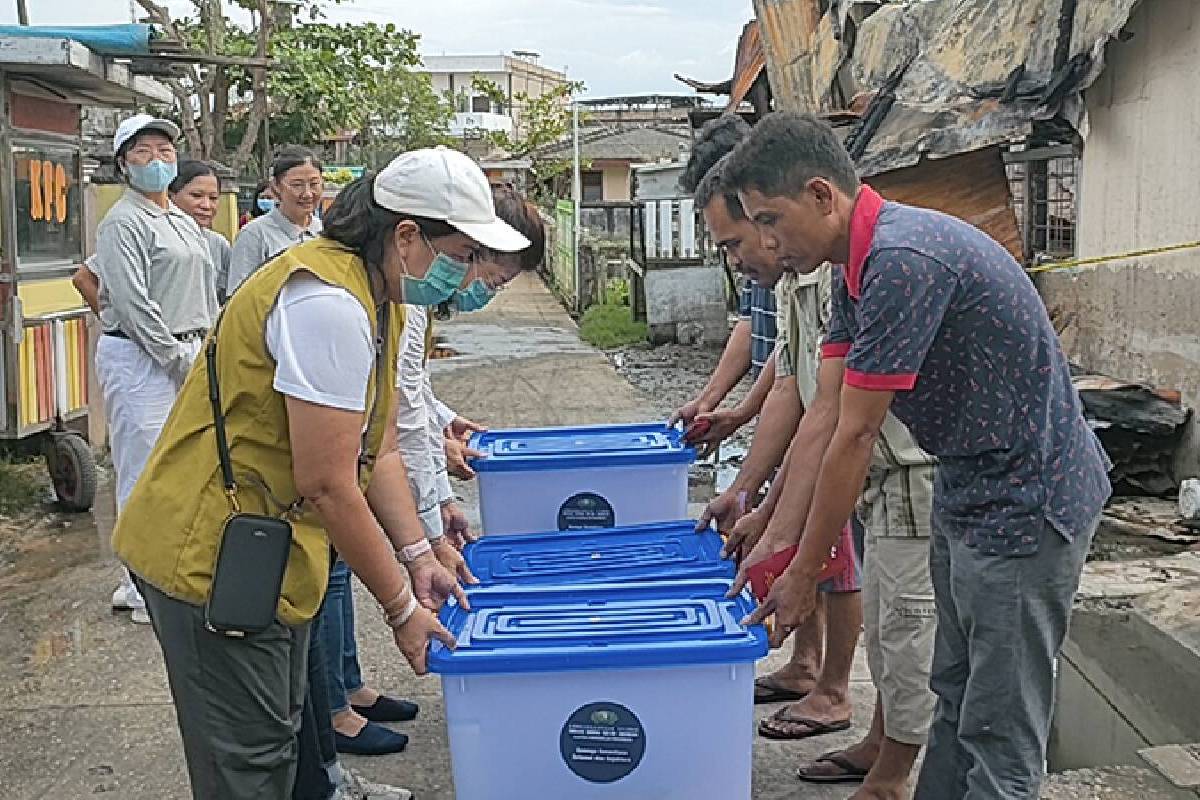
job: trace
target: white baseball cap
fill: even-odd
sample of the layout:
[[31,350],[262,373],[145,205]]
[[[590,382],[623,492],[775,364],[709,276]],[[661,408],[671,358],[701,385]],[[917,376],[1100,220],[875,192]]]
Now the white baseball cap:
[[123,145],[140,133],[147,130],[158,131],[169,137],[173,142],[181,136],[181,129],[172,121],[154,117],[148,114],[138,114],[122,121],[119,125],[113,139],[113,153],[119,153]]
[[487,179],[480,167],[465,154],[442,146],[405,152],[393,160],[374,178],[373,195],[376,204],[396,213],[409,214],[443,221],[486,247],[501,252],[516,252],[531,246],[527,238],[496,215],[492,191]]

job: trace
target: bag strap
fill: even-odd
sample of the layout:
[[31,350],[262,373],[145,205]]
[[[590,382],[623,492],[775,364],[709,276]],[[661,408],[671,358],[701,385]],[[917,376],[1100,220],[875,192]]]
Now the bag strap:
[[217,448],[225,493],[230,503],[233,513],[240,513],[241,509],[237,499],[237,485],[234,477],[229,449],[221,400],[216,361],[216,351],[219,328],[224,311],[222,311],[209,335],[206,345],[206,361],[209,399],[212,409]]
[[[233,513],[242,513],[237,498],[238,487],[234,476],[226,431],[216,363],[217,340],[221,321],[224,314],[223,309],[209,334],[205,349],[208,391],[213,417],[215,435],[224,489]],[[363,431],[360,448],[359,472],[374,460],[368,453],[368,443],[374,431],[379,404],[384,401],[385,382],[384,360],[386,356],[389,333],[391,303],[385,301],[377,310],[377,324],[374,404],[369,411],[368,422]]]
[[380,405],[384,400],[384,392],[387,388],[384,384],[384,360],[387,353],[387,344],[390,338],[389,332],[391,302],[385,301],[377,310],[377,326],[375,346],[376,352],[375,377],[375,402],[369,410],[368,422],[363,431],[360,448],[359,467],[359,475],[361,480],[362,470],[373,462],[374,458],[368,454],[368,443],[375,429],[375,423]]

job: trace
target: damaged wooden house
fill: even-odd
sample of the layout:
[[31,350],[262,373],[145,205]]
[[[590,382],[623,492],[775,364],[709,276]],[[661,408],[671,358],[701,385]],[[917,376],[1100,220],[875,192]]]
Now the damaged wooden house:
[[[733,111],[761,76],[741,72],[764,69],[773,108],[820,114],[841,130],[865,180],[891,199],[946,211],[985,229],[1027,266],[1125,254],[1200,240],[1200,223],[1190,200],[1192,182],[1200,173],[1200,149],[1194,143],[1200,115],[1192,84],[1200,69],[1200,5],[1190,0],[754,0],[755,29],[746,28],[730,85]],[[1142,384],[1171,389],[1144,394],[1194,408],[1200,398],[1200,318],[1192,309],[1200,270],[1200,248],[1042,271],[1035,277],[1072,359],[1086,373],[1121,377],[1114,385]],[[1149,451],[1114,454],[1144,478],[1170,467],[1171,475],[1147,480],[1152,494],[1200,472],[1200,447],[1177,447],[1187,414],[1180,411],[1175,431]],[[743,57],[742,49],[761,48],[764,59]],[[1121,421],[1095,419],[1097,429],[1109,429]],[[741,105],[740,112],[755,117],[762,109]]]

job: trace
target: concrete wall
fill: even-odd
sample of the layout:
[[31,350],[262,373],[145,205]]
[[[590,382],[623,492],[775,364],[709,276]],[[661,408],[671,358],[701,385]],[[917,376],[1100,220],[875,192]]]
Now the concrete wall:
[[[1085,143],[1081,170],[1078,241],[1081,258],[1200,240],[1194,196],[1196,176],[1200,176],[1200,149],[1195,144],[1200,125],[1200,103],[1196,103],[1196,76],[1200,68],[1200,7],[1192,0],[1148,0],[1140,5],[1128,24],[1131,40],[1109,44],[1106,70],[1086,95],[1091,129]],[[1037,281],[1051,312],[1064,327],[1062,340],[1070,356],[1089,370],[1183,390],[1186,404],[1200,408],[1200,314],[1196,314],[1196,298],[1200,291],[1200,249],[1045,275]],[[1200,474],[1200,448],[1191,446],[1182,455],[1179,477]]]

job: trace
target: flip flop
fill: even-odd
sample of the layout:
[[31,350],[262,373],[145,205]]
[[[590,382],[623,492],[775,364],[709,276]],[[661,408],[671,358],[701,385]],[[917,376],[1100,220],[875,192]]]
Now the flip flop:
[[[818,756],[808,767],[802,766],[797,769],[797,776],[800,780],[811,783],[822,784],[857,783],[862,782],[869,771],[858,766],[849,761],[844,755],[835,751]],[[823,775],[808,773],[807,769],[824,762],[831,764],[843,771],[838,774]]]
[[802,700],[808,693],[790,689],[777,684],[770,674],[756,679],[754,683],[754,704],[767,704],[781,702],[792,702]]
[[[758,733],[765,738],[776,740],[799,740],[846,730],[852,726],[850,720],[827,723],[809,718],[799,717],[793,717],[787,714],[788,707],[784,707],[775,712],[772,716],[761,721],[758,728]],[[803,726],[808,729],[798,734],[783,731],[772,725],[781,723],[790,726]]]

